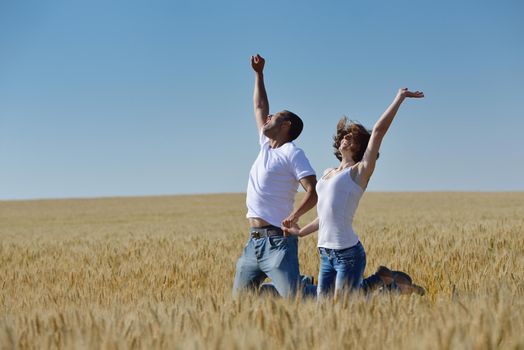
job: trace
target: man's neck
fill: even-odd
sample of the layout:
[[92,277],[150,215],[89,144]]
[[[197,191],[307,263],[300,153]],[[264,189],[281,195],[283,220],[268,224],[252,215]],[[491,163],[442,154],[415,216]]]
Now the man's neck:
[[281,138],[278,138],[274,139],[270,139],[270,147],[274,149],[277,148],[281,147],[283,145],[288,142],[291,142],[286,138],[287,139]]

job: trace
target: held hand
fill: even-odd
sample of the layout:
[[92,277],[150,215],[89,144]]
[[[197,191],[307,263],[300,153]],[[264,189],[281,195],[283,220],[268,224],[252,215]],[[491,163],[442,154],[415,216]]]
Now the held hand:
[[257,73],[261,74],[263,71],[265,63],[265,59],[261,56],[258,54],[255,56],[251,56],[251,65],[254,71]]
[[290,214],[289,216],[282,221],[281,225],[284,227],[291,227],[292,225],[297,223],[299,219],[299,217],[294,215],[295,214]]
[[410,98],[422,98],[424,97],[424,93],[420,91],[416,91],[414,92],[410,91],[406,88],[400,88],[397,94],[398,97],[404,98],[403,99],[407,97]]
[[286,237],[291,235],[294,236],[300,236],[300,228],[297,223],[294,223],[289,226],[283,226],[281,227],[284,232],[284,236],[286,236]]

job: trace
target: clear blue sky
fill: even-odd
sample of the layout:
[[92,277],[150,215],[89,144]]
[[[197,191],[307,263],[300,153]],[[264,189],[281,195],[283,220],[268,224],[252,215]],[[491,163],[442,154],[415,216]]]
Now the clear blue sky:
[[306,127],[296,143],[304,149],[317,173],[338,162],[331,151],[331,139],[337,120],[345,114],[370,128],[402,86],[425,91],[425,100],[407,100],[382,145],[381,156],[368,190],[377,191],[524,191],[524,109],[524,6],[522,1],[227,1],[0,1],[0,199],[9,199],[231,192],[245,192],[249,169],[258,152],[256,129],[252,112],[253,77],[248,58],[258,52],[267,58],[265,78],[272,112],[286,108],[300,114]]

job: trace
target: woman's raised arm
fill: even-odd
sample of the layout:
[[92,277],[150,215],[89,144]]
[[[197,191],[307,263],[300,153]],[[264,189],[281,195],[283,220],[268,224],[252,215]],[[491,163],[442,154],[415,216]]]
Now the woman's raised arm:
[[365,187],[374,170],[381,143],[395,116],[400,106],[405,99],[406,98],[420,98],[424,97],[423,92],[417,91],[414,92],[410,91],[406,88],[401,88],[392,103],[382,115],[373,127],[368,145],[361,161],[358,167],[358,182]]

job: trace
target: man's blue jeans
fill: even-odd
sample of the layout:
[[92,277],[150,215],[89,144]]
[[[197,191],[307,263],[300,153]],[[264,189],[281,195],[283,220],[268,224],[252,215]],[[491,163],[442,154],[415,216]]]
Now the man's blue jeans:
[[295,294],[299,283],[298,242],[297,237],[291,236],[287,237],[281,236],[271,236],[256,238],[250,237],[245,247],[242,255],[237,262],[233,290],[233,295],[236,296],[244,290],[251,289],[256,290],[267,276],[271,278],[273,285],[282,297],[288,297]]
[[363,275],[366,265],[366,257],[365,250],[360,242],[351,248],[338,250],[319,247],[320,261],[320,265],[317,292],[317,296],[321,298],[342,290],[346,290],[350,291],[362,288],[366,291],[371,288],[371,286],[381,282],[378,276],[373,275],[363,281]]

